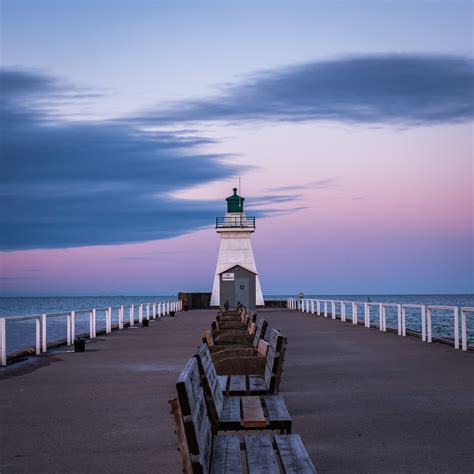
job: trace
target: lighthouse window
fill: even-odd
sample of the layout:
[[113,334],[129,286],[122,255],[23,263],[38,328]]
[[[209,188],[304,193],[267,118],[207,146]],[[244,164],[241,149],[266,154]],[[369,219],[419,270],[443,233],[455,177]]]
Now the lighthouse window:
[[244,289],[244,285],[240,285],[240,289],[243,290]]

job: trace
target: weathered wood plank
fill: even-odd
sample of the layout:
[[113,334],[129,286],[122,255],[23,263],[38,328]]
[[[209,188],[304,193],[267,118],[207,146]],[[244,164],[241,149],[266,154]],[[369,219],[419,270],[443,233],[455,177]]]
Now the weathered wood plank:
[[223,423],[236,423],[240,424],[241,420],[240,407],[240,396],[230,396],[224,398],[223,408],[221,414],[219,421]]
[[267,410],[268,416],[270,421],[284,421],[291,422],[292,419],[284,401],[282,397],[277,395],[271,395],[263,397],[265,405]]
[[265,333],[268,325],[268,321],[262,318],[259,318],[258,322],[257,320],[257,325],[253,342],[253,347],[257,348],[259,340],[264,338]]
[[185,434],[188,447],[192,457],[193,469],[197,470],[201,469],[208,473],[211,455],[212,436],[211,425],[207,411],[205,396],[201,383],[197,359],[194,357],[188,361],[178,379],[177,384],[178,398],[182,415]]
[[242,473],[242,468],[240,456],[240,441],[238,435],[227,435],[223,436],[218,436],[214,437],[213,455],[211,469],[211,474],[238,474]]
[[210,347],[211,347],[215,344],[214,343],[211,332],[210,330],[206,330],[204,333],[204,337],[207,345]]
[[265,428],[267,424],[261,402],[260,397],[256,396],[247,396],[241,398],[242,408],[242,415],[243,419],[242,423],[245,428]]
[[258,342],[257,351],[257,353],[263,357],[266,357],[268,348],[269,347],[269,343],[268,343],[262,339]]
[[233,375],[231,376],[230,377],[230,381],[229,392],[232,394],[245,394],[246,392],[246,376],[244,375]]
[[249,389],[251,394],[254,393],[266,393],[268,390],[267,386],[263,377],[258,375],[250,375],[249,378]]
[[185,474],[193,474],[190,455],[185,435],[184,429],[179,402],[177,398],[173,398],[169,400],[176,428],[176,431],[178,438],[179,447],[183,464],[183,469]]
[[275,454],[273,449],[271,437],[268,435],[261,435],[257,436],[245,436],[245,443],[247,459],[247,465],[249,474],[275,474],[280,472]]
[[316,473],[316,470],[304,446],[300,436],[297,434],[292,434],[288,435],[276,435],[275,440],[279,456],[285,472],[289,474],[298,474],[303,473],[305,474]]
[[224,394],[227,390],[227,387],[229,376],[225,375],[219,375],[218,378],[220,387],[221,387],[222,392],[224,392]]

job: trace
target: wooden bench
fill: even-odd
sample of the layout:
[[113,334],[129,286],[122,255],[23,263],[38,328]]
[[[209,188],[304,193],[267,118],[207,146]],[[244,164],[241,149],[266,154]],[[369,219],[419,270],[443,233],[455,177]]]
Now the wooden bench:
[[214,424],[220,429],[228,430],[233,429],[276,429],[285,432],[291,432],[291,418],[282,398],[276,395],[266,396],[223,396],[219,383],[218,377],[215,371],[209,354],[206,347],[207,356],[200,353],[198,357],[198,364],[205,392],[208,402],[209,413]]
[[244,472],[243,468],[246,464],[246,470],[249,474],[304,473],[316,473],[315,469],[299,435],[295,434],[265,434],[240,436],[236,434],[228,435],[217,434],[213,428],[208,413],[205,398],[197,368],[197,359],[193,358],[188,361],[177,382],[178,397],[170,401],[177,429],[184,470],[186,474],[195,473],[209,473],[216,474],[229,473],[236,474]]
[[[227,395],[259,395],[278,394],[283,368],[284,358],[286,350],[286,338],[277,330],[273,329],[271,333],[270,341],[267,345],[267,350],[263,365],[263,371],[254,374],[245,372],[240,374],[235,373],[227,374],[220,371],[230,367],[230,362],[225,365],[220,363],[218,367],[215,367],[219,380],[222,391]],[[231,371],[235,372],[251,362],[248,358],[242,358],[242,362],[235,368]],[[238,365],[238,362],[233,363]]]
[[207,402],[208,412],[214,425],[220,430],[257,429],[266,429],[279,430],[283,433],[291,433],[291,417],[281,396],[276,395],[260,396],[227,396],[223,395],[210,353],[206,345],[202,343],[196,356],[202,383]]
[[256,322],[257,318],[256,313],[253,317],[247,316],[242,319],[241,317],[233,318],[226,317],[222,316],[217,316],[215,321],[212,322],[211,327],[214,339],[223,334],[231,332],[241,332],[245,333],[246,331],[250,332],[251,328],[255,328],[250,324]]
[[246,331],[226,330],[213,330],[211,334],[205,335],[206,341],[215,347],[226,345],[237,345],[245,347],[257,347],[259,340],[264,338],[268,325],[268,321],[263,318],[257,318],[256,324],[251,322]]

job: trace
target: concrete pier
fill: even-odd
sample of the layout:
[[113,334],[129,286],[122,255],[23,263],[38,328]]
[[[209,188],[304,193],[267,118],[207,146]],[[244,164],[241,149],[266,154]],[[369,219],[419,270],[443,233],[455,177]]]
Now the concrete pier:
[[[300,433],[318,471],[324,473],[455,473],[471,473],[474,466],[472,451],[473,431],[474,354],[458,351],[440,344],[423,344],[415,338],[406,338],[295,311],[269,309],[258,312],[289,337],[281,389],[281,393],[294,420],[294,431]],[[88,344],[86,353],[72,353],[61,349],[0,370],[1,449],[0,466],[1,474],[31,472],[91,472],[180,473],[182,468],[167,399],[175,395],[175,382],[186,361],[198,345],[203,332],[215,317],[215,311],[197,310],[150,322],[149,328],[135,327],[101,337]]]

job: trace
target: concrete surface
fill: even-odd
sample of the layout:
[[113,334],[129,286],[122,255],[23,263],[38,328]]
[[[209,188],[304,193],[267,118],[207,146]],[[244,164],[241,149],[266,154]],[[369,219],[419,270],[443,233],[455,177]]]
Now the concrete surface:
[[[300,433],[319,473],[473,473],[473,355],[439,344],[428,345],[415,338],[404,338],[349,324],[287,310],[271,309],[258,312],[289,337],[281,390],[294,421],[294,432]],[[0,470],[1,474],[31,472],[104,473],[179,473],[182,469],[168,401],[175,393],[175,382],[183,366],[199,343],[203,331],[208,328],[215,315],[215,311],[197,310],[151,323],[149,328],[139,327],[117,331],[88,344],[86,353],[69,353],[64,350],[36,357],[0,370],[0,421],[1,439]]]

